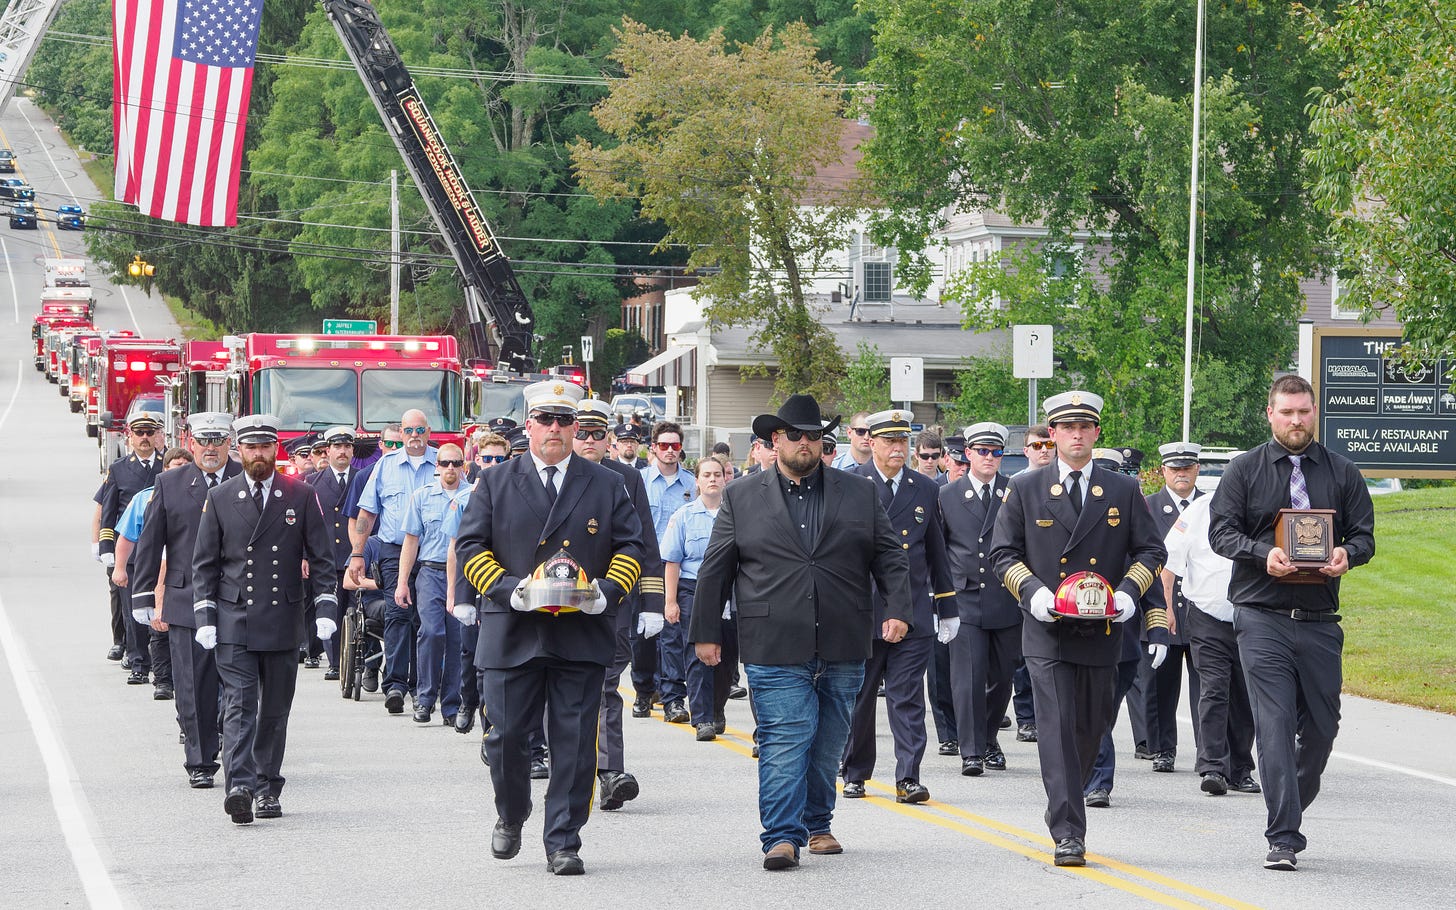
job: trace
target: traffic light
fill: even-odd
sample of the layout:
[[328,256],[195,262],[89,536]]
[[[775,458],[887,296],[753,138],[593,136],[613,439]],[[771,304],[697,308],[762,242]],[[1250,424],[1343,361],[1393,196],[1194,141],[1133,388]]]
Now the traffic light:
[[155,267],[147,261],[143,260],[140,253],[135,253],[133,261],[129,264],[128,269],[129,274],[134,278],[147,277],[154,277]]

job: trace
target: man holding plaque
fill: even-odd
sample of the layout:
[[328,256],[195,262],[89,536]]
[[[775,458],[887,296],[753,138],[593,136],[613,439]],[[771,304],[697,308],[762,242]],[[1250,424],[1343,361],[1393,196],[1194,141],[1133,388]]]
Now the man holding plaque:
[[[1101,398],[1087,391],[1069,391],[1044,401],[1057,457],[1047,465],[1012,478],[994,525],[990,559],[997,576],[1034,621],[1022,622],[1022,647],[1034,695],[1041,773],[1048,800],[1046,823],[1055,842],[1054,862],[1059,866],[1084,866],[1086,818],[1083,786],[1093,768],[1102,738],[1115,718],[1117,668],[1125,636],[1111,626],[1135,617],[1138,602],[1157,578],[1166,553],[1136,479],[1092,463],[1092,450],[1100,433]],[[1146,610],[1150,648],[1166,650],[1166,614],[1162,608]]]
[[[617,609],[639,578],[644,557],[643,530],[620,475],[573,453],[577,408],[585,390],[571,381],[552,379],[526,387],[528,454],[482,474],[461,519],[456,556],[464,576],[455,585],[462,592],[466,581],[479,595],[479,639],[476,663],[483,671],[483,700],[493,725],[485,740],[498,817],[489,843],[496,859],[510,859],[520,851],[522,826],[532,810],[529,739],[544,713],[553,766],[545,796],[544,840],[550,872],[559,875],[582,874],[579,831],[588,816],[596,777],[597,729],[605,671],[613,662],[617,641]],[[469,599],[456,594],[456,618],[467,623],[475,621]]]
[[1230,462],[1211,503],[1210,542],[1215,552],[1233,561],[1228,599],[1235,605],[1234,627],[1253,711],[1259,768],[1268,812],[1266,869],[1292,872],[1307,840],[1300,830],[1302,814],[1319,792],[1320,776],[1331,753],[1339,722],[1343,635],[1338,612],[1339,578],[1352,567],[1367,563],[1375,552],[1373,506],[1363,477],[1353,463],[1313,440],[1316,413],[1312,386],[1298,375],[1277,378],[1269,392],[1267,414],[1274,439]]

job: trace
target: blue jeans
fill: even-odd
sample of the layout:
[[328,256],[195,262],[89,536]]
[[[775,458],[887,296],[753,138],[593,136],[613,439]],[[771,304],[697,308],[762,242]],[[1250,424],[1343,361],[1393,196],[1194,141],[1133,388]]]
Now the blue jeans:
[[[415,610],[399,608],[394,599],[394,593],[398,585],[400,546],[391,544],[382,544],[379,560],[385,590],[384,641],[385,663],[382,690],[387,693],[396,690],[413,694],[417,687],[417,672],[415,646],[419,617]],[[409,580],[413,583],[417,574]]]
[[765,852],[778,843],[787,842],[802,850],[810,835],[829,832],[836,796],[835,781],[848,736],[851,711],[864,676],[864,661],[828,662],[815,658],[806,663],[790,665],[745,665],[746,673],[757,724],[760,817],[763,830],[760,837]]
[[709,667],[697,659],[695,646],[686,639],[686,630],[691,626],[695,597],[695,579],[680,579],[678,589],[678,600],[681,616],[676,628],[682,641],[677,651],[677,662],[681,669],[681,677],[685,680],[687,701],[690,715],[690,722],[694,725],[713,722],[715,717],[714,700],[714,668]]
[[416,609],[419,621],[416,647],[418,671],[418,697],[422,708],[433,708],[438,701],[443,717],[453,717],[461,705],[461,680],[459,655],[462,626],[446,609],[446,575],[444,570],[423,566],[416,578]]

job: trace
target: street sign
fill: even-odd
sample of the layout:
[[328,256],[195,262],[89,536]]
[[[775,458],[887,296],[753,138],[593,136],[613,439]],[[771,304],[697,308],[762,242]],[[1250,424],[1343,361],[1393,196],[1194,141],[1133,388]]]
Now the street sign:
[[580,348],[581,360],[584,364],[593,362],[593,338],[589,335],[580,336]]
[[1450,389],[1456,378],[1456,356],[1409,362],[1392,352],[1403,343],[1399,330],[1372,328],[1315,328],[1313,335],[1313,383],[1319,415],[1318,438],[1327,448],[1351,459],[1367,477],[1456,478],[1456,397]]
[[891,357],[890,362],[890,399],[895,402],[918,402],[924,400],[924,359],[919,357]]
[[377,334],[377,320],[354,320],[325,318],[323,322],[323,334],[332,335],[368,335]]
[[1013,330],[1013,377],[1023,379],[1051,378],[1053,374],[1053,327],[1049,325],[1014,325]]

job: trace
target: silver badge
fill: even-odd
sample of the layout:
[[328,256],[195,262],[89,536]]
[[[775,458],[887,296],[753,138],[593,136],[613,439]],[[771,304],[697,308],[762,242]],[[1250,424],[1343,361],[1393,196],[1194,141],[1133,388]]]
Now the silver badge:
[[1163,507],[1163,511],[1166,513],[1173,513],[1173,506],[1166,504]]

